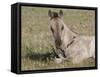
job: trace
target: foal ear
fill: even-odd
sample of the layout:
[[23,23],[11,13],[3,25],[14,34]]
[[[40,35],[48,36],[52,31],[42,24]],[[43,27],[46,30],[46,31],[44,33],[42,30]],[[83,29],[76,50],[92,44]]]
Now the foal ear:
[[60,17],[61,16],[63,16],[63,11],[61,9],[59,12]]
[[52,11],[50,9],[48,12],[48,16],[51,17],[52,17]]

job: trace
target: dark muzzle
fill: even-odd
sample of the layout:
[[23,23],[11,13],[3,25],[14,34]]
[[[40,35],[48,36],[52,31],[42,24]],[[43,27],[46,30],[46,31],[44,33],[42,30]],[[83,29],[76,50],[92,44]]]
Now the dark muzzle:
[[61,44],[61,39],[57,39],[56,41],[55,39],[56,47],[56,48],[60,48]]

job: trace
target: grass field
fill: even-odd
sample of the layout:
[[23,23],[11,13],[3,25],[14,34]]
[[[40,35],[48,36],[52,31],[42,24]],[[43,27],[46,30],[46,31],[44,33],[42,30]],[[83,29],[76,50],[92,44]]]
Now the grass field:
[[[70,62],[68,62],[66,61],[61,64],[58,64],[54,62],[55,55],[53,51],[53,50],[55,47],[54,40],[52,36],[52,34],[49,27],[50,27],[49,19],[48,15],[48,11],[49,9],[57,11],[61,9],[50,8],[46,8],[32,7],[28,7],[22,6],[22,13],[21,11],[22,17],[21,16],[22,24],[21,22],[22,28],[22,39],[21,57],[21,61],[22,61],[21,65],[21,69],[24,70],[30,70],[47,69],[63,68],[80,67],[86,67],[95,66],[95,60],[91,58],[88,59],[79,64],[73,64]],[[64,13],[64,15],[63,19],[66,25],[73,31],[78,33],[78,34],[90,36],[95,34],[95,20],[94,22],[95,17],[95,13],[94,11],[82,10],[66,9],[62,9]]]

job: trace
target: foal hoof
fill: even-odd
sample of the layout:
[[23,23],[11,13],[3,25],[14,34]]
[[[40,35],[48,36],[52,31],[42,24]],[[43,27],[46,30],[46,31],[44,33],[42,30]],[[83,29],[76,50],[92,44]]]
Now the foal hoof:
[[63,62],[63,60],[59,58],[55,58],[54,62],[55,60],[55,63],[59,64]]

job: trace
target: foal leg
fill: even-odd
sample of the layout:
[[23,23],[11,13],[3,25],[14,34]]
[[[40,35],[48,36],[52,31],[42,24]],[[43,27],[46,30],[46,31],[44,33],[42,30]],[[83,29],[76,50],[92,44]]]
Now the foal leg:
[[57,53],[59,58],[64,59],[65,58],[65,54],[61,49],[57,49]]
[[56,53],[58,56],[58,58],[55,58],[55,62],[58,63],[62,63],[64,60],[65,59],[63,53],[59,48],[58,50],[57,48]]

